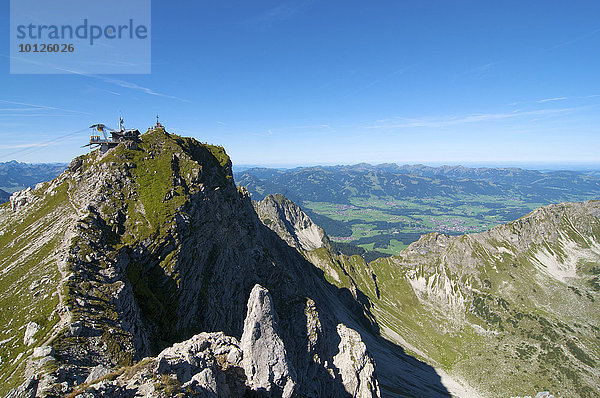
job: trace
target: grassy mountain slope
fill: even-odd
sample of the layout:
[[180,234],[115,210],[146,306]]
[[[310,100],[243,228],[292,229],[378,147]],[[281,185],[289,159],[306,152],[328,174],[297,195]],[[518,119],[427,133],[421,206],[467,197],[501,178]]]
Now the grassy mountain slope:
[[384,336],[400,344],[419,357],[466,381],[483,395],[492,397],[533,395],[540,391],[549,391],[558,396],[592,397],[599,394],[600,326],[597,303],[600,298],[600,201],[569,203],[541,208],[518,220],[483,233],[452,237],[439,234],[426,235],[399,255],[366,263],[358,256],[336,256],[323,249],[309,253],[308,258],[323,270],[331,282],[355,291],[372,305],[371,310]]

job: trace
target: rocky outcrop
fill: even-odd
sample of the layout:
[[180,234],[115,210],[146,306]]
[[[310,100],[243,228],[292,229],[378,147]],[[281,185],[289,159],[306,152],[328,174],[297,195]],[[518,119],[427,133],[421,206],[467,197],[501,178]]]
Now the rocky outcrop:
[[371,397],[380,395],[378,382],[375,376],[375,366],[373,361],[367,352],[366,346],[358,333],[342,324],[337,325],[337,331],[340,337],[339,352],[334,358],[334,364],[338,368],[346,390],[354,397]]
[[[99,397],[109,395],[159,397],[166,393],[171,395],[180,394],[197,397],[242,397],[249,396],[272,397],[292,397],[304,395],[297,392],[296,374],[286,352],[286,347],[278,333],[277,317],[269,291],[257,284],[251,292],[248,302],[248,309],[241,341],[220,332],[198,334],[189,339],[165,349],[157,357],[147,358],[132,367],[116,372],[101,366],[95,367],[86,380],[86,386],[77,391],[77,397]],[[340,323],[337,327],[339,338],[338,354],[333,358],[333,365],[330,369],[332,378],[340,378],[345,392],[351,397],[380,397],[373,361],[367,352],[366,347],[358,333]],[[330,389],[328,396],[347,396]]]
[[242,355],[237,338],[226,336],[220,332],[214,333],[200,333],[187,340],[165,349],[156,357],[146,358],[135,365],[112,372],[107,369],[94,369],[83,386],[75,390],[76,396],[82,398],[114,396],[127,397],[146,397],[183,396],[215,398],[222,397],[242,398],[251,390],[245,385],[245,376],[241,364]]
[[239,342],[233,337],[226,336],[222,333],[201,333],[181,343],[176,344],[160,353],[155,361],[154,371],[160,375],[174,375],[183,390],[187,389],[210,396],[242,397],[246,393],[247,388],[241,362],[243,357]]
[[264,224],[280,236],[290,246],[300,250],[309,251],[322,247],[330,247],[329,239],[324,230],[313,222],[300,207],[279,193],[274,195],[268,195],[262,200],[258,202],[253,202],[254,207],[259,217]]
[[112,372],[111,369],[106,367],[102,365],[97,365],[99,366],[94,367],[88,375],[85,381],[85,383],[91,383],[108,375]]
[[32,189],[29,187],[27,189],[13,193],[10,197],[9,200],[11,204],[12,211],[15,212],[24,207],[34,199],[34,198],[31,194]]
[[295,373],[288,360],[286,350],[283,342],[277,331],[277,319],[270,295],[267,290],[257,284],[250,293],[247,314],[244,324],[244,330],[241,340],[241,346],[244,353],[243,366],[246,373],[248,385],[255,390],[263,389],[278,396],[291,397],[295,387]]
[[24,344],[29,345],[33,344],[35,341],[35,335],[41,330],[41,326],[34,322],[29,322],[27,325],[24,336]]

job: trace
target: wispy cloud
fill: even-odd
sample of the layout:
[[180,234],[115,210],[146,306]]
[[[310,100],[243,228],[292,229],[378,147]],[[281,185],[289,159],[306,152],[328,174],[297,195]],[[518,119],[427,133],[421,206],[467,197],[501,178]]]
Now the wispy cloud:
[[142,65],[142,64],[130,62],[112,60],[110,61],[89,61],[83,62],[81,63],[90,66],[115,67],[121,67],[125,66],[130,67],[133,69],[134,67]]
[[567,100],[569,98],[567,97],[556,97],[552,98],[542,99],[537,102],[542,103],[548,102],[555,101]]
[[118,92],[110,90],[94,87],[93,86],[93,90],[97,90],[103,92],[105,92],[109,94],[117,96],[121,96],[122,94]]
[[325,133],[332,134],[337,132],[336,128],[329,124],[323,123],[322,124],[306,125],[282,125],[269,128],[266,126],[257,131],[252,132],[249,134],[260,137],[283,137],[290,133],[296,136],[300,134],[306,137],[314,135],[320,135]]
[[482,78],[492,70],[499,62],[489,62],[484,64],[468,69],[460,73],[455,76],[457,78],[468,76],[474,76],[477,78]]
[[189,102],[189,100],[175,96],[173,96],[155,91],[147,87],[141,86],[135,83],[117,79],[101,78],[104,81],[118,86],[124,88],[140,91],[144,93],[149,95],[167,98],[176,100],[184,102]]
[[544,98],[535,100],[530,100],[516,101],[506,104],[508,106],[530,106],[535,104],[551,102],[558,101],[568,101],[585,100],[593,98],[597,98],[600,97],[600,94],[589,94],[587,95],[575,95],[567,97],[565,96],[560,96]]
[[162,93],[156,91],[150,88],[139,85],[135,83],[119,79],[115,79],[93,74],[62,68],[56,68],[65,72],[98,80],[123,88],[139,91],[149,95],[161,97],[176,100],[183,102],[191,102],[188,100],[183,98]]
[[[63,73],[76,75],[100,81],[120,87],[141,92],[149,95],[171,99],[183,102],[190,102],[189,100],[179,97],[170,95],[156,91],[150,88],[146,87],[127,81],[119,79],[114,79],[81,71],[61,67],[48,63],[42,63],[26,59],[20,59],[22,61],[44,66]],[[19,58],[10,56],[2,55],[3,56],[10,59],[15,58],[19,59]]]
[[54,134],[52,138],[48,140],[35,143],[29,143],[23,144],[19,143],[9,144],[1,144],[0,149],[13,149],[13,151],[6,153],[0,154],[0,159],[9,159],[13,156],[17,154],[31,153],[36,151],[38,148],[57,145],[57,143],[64,141],[66,138],[71,137],[78,136],[87,131],[89,129],[85,128],[77,131],[69,132],[64,134],[58,135]]
[[266,131],[256,132],[249,133],[251,134],[251,135],[259,137],[269,137],[274,135],[272,129],[267,129]]
[[570,40],[560,43],[549,48],[543,51],[548,51],[552,50],[573,44],[586,39],[597,34],[598,33],[600,33],[600,28],[590,31],[585,33]]
[[55,145],[55,143],[41,142],[39,143],[24,144],[4,145],[0,145],[0,149],[15,149],[30,148],[45,147]]
[[24,116],[28,118],[33,117],[70,117],[74,115],[72,114],[68,114],[46,113],[40,113],[36,114],[32,113],[24,113],[20,112],[22,113],[0,113],[0,117],[6,118],[7,117],[14,118],[22,116]]
[[437,128],[456,125],[512,119],[521,117],[550,115],[564,113],[578,109],[576,108],[563,108],[561,109],[546,109],[530,111],[518,111],[507,113],[471,114],[469,115],[453,116],[442,118],[424,118],[420,119],[398,118],[388,119],[379,121],[373,125],[368,127],[372,129],[391,128],[417,128],[422,127]]
[[350,91],[343,95],[343,97],[347,97],[355,95],[370,88],[395,76],[403,74],[406,70],[406,68],[401,68],[394,71],[374,80],[365,85]]
[[258,25],[262,27],[267,27],[273,24],[286,21],[303,12],[313,4],[316,0],[293,0],[289,1],[286,1],[275,7],[269,9],[260,14],[248,19],[246,23],[253,25]]
[[[0,109],[0,111],[16,111],[20,112],[41,111],[39,110],[48,111],[58,111],[72,113],[77,114],[81,114],[90,115],[90,113],[76,110],[63,108],[52,106],[20,102],[17,101],[5,100],[0,99],[0,103],[20,106],[17,108],[12,108]],[[32,116],[31,114],[27,114],[27,116]]]

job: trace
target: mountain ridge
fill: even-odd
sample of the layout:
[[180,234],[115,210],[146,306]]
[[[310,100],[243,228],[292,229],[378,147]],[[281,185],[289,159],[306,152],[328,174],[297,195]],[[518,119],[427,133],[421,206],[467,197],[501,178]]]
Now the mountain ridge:
[[[34,388],[47,396],[61,396],[82,386],[87,391],[119,391],[130,384],[123,377],[134,373],[151,379],[155,395],[160,395],[158,387],[183,391],[189,376],[177,373],[178,366],[189,366],[175,358],[162,368],[160,354],[182,342],[192,356],[210,354],[194,348],[196,344],[225,347],[232,353],[244,335],[252,293],[257,285],[268,292],[273,309],[268,316],[255,319],[277,319],[273,335],[279,336],[286,351],[285,360],[297,394],[312,396],[380,395],[377,380],[383,376],[382,395],[395,396],[400,392],[433,396],[448,393],[434,369],[404,353],[401,347],[389,344],[377,336],[366,305],[344,289],[331,286],[314,266],[259,221],[246,190],[234,185],[230,161],[222,147],[206,145],[156,129],[143,134],[139,144],[122,144],[104,154],[94,152],[74,159],[59,178],[14,195],[10,203],[0,206],[0,218],[2,251],[4,292],[0,296],[2,308],[20,310],[2,319],[0,351],[4,391],[26,376],[22,389]],[[264,381],[247,365],[237,377],[248,390],[280,388],[272,381]],[[220,375],[231,366],[241,368],[234,354],[221,368],[193,368],[192,373]],[[84,386],[106,371],[119,373],[102,385]],[[206,389],[210,382],[196,378],[191,388]],[[142,361],[144,357],[159,355],[156,360]],[[198,333],[225,333],[196,337]],[[250,347],[242,355],[254,356]],[[142,370],[154,363],[158,368]]]
[[[526,396],[543,390],[574,396],[593,396],[599,391],[597,364],[600,354],[595,343],[600,322],[594,309],[599,290],[598,277],[600,258],[600,200],[581,203],[567,203],[540,208],[512,223],[495,227],[485,232],[453,237],[435,233],[426,235],[396,256],[376,260],[367,264],[359,257],[337,257],[316,251],[309,254],[311,261],[325,271],[329,280],[339,286],[353,286],[364,293],[372,304],[373,314],[385,335],[429,363],[436,363],[454,376],[461,378],[485,396]],[[484,378],[485,373],[494,374],[499,377]]]

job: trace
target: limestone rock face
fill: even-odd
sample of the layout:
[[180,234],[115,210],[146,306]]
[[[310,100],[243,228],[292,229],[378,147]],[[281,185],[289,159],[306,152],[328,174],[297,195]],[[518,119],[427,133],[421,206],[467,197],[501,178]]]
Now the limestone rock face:
[[26,345],[30,345],[34,343],[35,341],[35,335],[41,330],[41,326],[34,322],[29,322],[27,325],[24,337],[24,342]]
[[[367,295],[382,335],[414,352],[429,363],[444,363],[451,356],[458,354],[462,357],[445,369],[436,368],[436,374],[410,371],[408,378],[423,386],[418,396],[440,396],[438,389],[442,384],[453,396],[467,397],[484,396],[534,396],[542,379],[550,392],[569,391],[570,396],[581,397],[600,394],[598,359],[600,352],[594,343],[600,323],[597,304],[600,297],[600,200],[577,203],[564,203],[543,207],[509,224],[497,226],[485,232],[459,236],[448,236],[437,233],[427,234],[397,255],[368,263],[358,257],[334,256],[317,251],[306,255],[330,280],[354,293]],[[382,394],[386,394],[390,379],[406,371],[386,369],[386,360],[368,343],[369,335],[358,330],[377,366],[377,377]],[[335,364],[340,364],[351,338],[342,332]],[[357,384],[358,378],[352,377],[352,369],[340,370],[345,386]],[[577,369],[577,379],[571,378],[573,369]],[[550,360],[555,353],[560,359]],[[534,355],[543,360],[532,360]]]
[[212,396],[242,397],[246,391],[244,383],[244,374],[241,365],[242,354],[239,343],[234,337],[226,336],[222,333],[201,333],[181,343],[176,344],[162,351],[156,359],[154,370],[160,375],[173,374],[182,388],[186,388]]
[[237,339],[218,333],[200,333],[187,340],[165,349],[156,357],[146,358],[124,372],[115,373],[115,377],[108,379],[99,379],[95,376],[107,375],[105,369],[94,369],[86,382],[91,384],[77,394],[79,398],[112,396],[131,397],[144,397],[151,398],[177,395],[208,398],[225,397],[240,398],[246,396],[251,391],[245,384],[245,376],[241,364],[242,355]]
[[334,364],[338,368],[346,390],[354,397],[365,397],[380,396],[378,382],[375,376],[375,369],[374,362],[367,352],[366,346],[358,333],[342,324],[338,324],[337,330],[340,337],[339,352],[334,358]]
[[85,381],[85,383],[90,383],[99,379],[111,373],[110,369],[102,365],[98,365],[92,369],[90,373],[87,377]]
[[277,331],[277,319],[269,292],[259,285],[255,285],[250,294],[246,319],[244,323],[244,330],[241,340],[241,346],[244,353],[243,365],[247,378],[248,385],[255,390],[261,389],[278,392],[277,394],[286,397],[291,397],[295,386],[295,375],[288,360],[284,344]]
[[[338,380],[340,388],[331,388],[324,391],[304,394],[298,392],[298,387],[295,380],[297,376],[287,354],[285,345],[278,333],[278,321],[270,293],[260,285],[255,285],[250,294],[241,342],[220,332],[212,333],[201,333],[163,350],[157,357],[147,358],[109,380],[101,377],[109,374],[110,370],[101,366],[94,368],[85,382],[91,384],[78,394],[80,398],[105,396],[160,397],[163,393],[199,397],[244,397],[248,396],[271,397],[319,396],[346,397],[379,397],[380,393],[375,373],[375,366],[358,332],[342,324],[337,325],[339,345],[330,347],[337,352],[330,364],[325,363],[331,381]],[[314,302],[309,302],[307,310],[309,333],[312,337],[310,344],[315,348],[317,336],[323,332],[314,307]],[[316,350],[313,355],[317,361],[325,354]]]
[[275,195],[268,195],[261,201],[257,202],[253,202],[254,207],[262,222],[281,237],[290,246],[300,250],[309,251],[322,247],[330,247],[329,239],[322,228],[315,224],[300,207],[279,193]]
[[19,191],[12,194],[9,199],[11,204],[12,212],[16,212],[25,206],[33,200],[34,200],[31,194],[31,188],[26,188],[25,190]]

